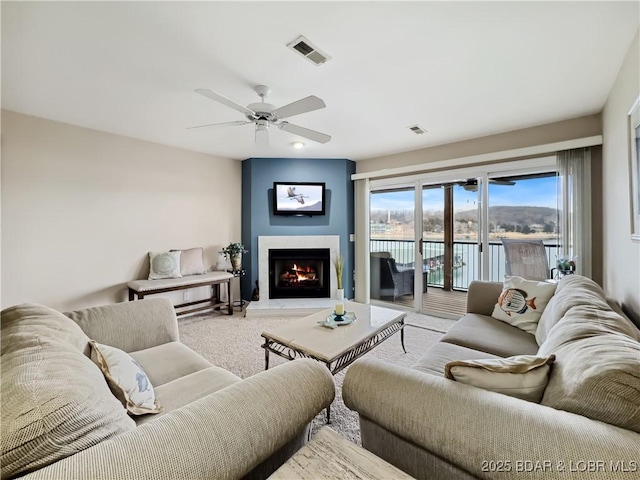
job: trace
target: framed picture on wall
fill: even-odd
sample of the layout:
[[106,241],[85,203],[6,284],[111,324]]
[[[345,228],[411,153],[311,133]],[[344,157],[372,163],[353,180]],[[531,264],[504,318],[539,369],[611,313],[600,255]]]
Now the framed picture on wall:
[[629,170],[630,192],[631,224],[631,239],[636,242],[640,242],[640,97],[638,97],[628,114],[629,138]]

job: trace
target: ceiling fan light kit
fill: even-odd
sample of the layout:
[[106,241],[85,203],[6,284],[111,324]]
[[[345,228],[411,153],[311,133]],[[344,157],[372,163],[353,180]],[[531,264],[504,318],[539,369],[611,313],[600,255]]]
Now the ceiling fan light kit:
[[268,126],[273,125],[287,132],[321,143],[326,143],[332,139],[329,135],[283,121],[282,119],[327,107],[323,100],[313,95],[301,99],[278,108],[269,103],[265,102],[265,98],[270,92],[269,86],[259,85],[254,88],[262,102],[253,103],[245,107],[222,95],[207,89],[196,89],[195,92],[229,107],[245,115],[247,121],[237,121],[203,125],[189,128],[199,128],[213,126],[234,126],[252,123],[256,124],[256,143],[263,145],[268,144]]

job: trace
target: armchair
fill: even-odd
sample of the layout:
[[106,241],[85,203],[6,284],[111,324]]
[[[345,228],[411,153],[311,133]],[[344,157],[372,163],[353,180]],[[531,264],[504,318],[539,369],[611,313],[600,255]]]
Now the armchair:
[[413,294],[414,288],[414,268],[406,267],[398,267],[394,259],[389,252],[370,252],[370,273],[371,295],[371,299],[387,299],[391,298],[394,301],[399,297]]
[[524,240],[502,239],[502,242],[505,253],[506,263],[505,265],[506,275],[514,275],[529,279],[542,281],[551,278],[549,270],[547,254],[544,244],[541,240]]

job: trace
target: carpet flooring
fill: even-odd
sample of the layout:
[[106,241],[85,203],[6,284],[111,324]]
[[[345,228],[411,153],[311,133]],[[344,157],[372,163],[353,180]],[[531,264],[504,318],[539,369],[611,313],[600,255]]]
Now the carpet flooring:
[[[213,314],[195,316],[179,320],[179,328],[181,341],[215,365],[226,369],[242,378],[247,378],[264,370],[264,351],[261,347],[263,340],[260,334],[266,330],[295,320],[295,318],[246,318],[238,315],[230,316]],[[365,355],[387,361],[399,365],[409,366],[421,357],[427,349],[439,339],[455,321],[412,313],[406,316],[405,339],[406,355],[402,350],[399,334],[394,335]],[[341,390],[342,382],[347,369],[334,376],[336,387],[336,398],[331,407],[331,424],[332,428],[355,443],[360,443],[360,438],[357,414],[346,407],[342,401]],[[323,411],[312,421],[312,433],[326,425],[326,417]],[[288,361],[275,355],[270,355],[270,367]]]

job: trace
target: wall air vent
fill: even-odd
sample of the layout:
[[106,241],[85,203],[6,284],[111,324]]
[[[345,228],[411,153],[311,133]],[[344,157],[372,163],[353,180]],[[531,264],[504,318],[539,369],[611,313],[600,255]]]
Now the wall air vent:
[[295,40],[287,45],[287,47],[295,51],[313,63],[318,66],[323,64],[332,58],[322,51],[321,51],[309,42],[304,36],[300,36]]
[[411,129],[410,130],[416,134],[423,134],[427,131],[418,125],[414,125],[407,128]]

